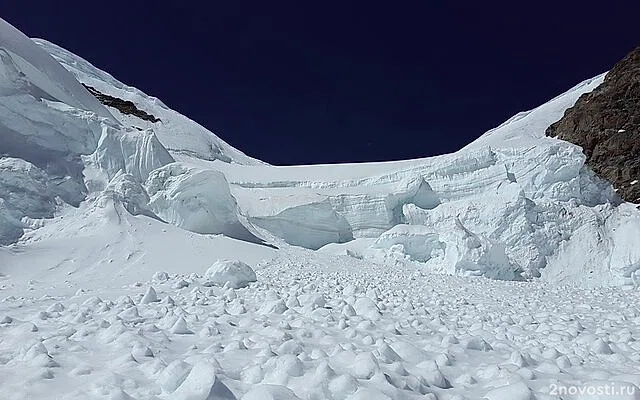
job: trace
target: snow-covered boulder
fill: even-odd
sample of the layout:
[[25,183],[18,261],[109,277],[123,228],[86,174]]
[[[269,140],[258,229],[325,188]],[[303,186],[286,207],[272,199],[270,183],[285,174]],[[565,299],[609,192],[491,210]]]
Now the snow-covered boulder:
[[211,282],[218,285],[223,286],[226,284],[230,287],[235,289],[245,287],[250,283],[257,280],[256,274],[250,266],[239,260],[218,260],[205,272],[205,278]]

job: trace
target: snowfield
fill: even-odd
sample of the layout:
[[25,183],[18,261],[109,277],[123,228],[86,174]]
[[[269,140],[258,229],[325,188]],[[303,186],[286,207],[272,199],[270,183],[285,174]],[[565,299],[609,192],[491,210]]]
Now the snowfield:
[[[158,100],[120,82],[83,59],[43,39],[31,40],[0,18],[0,399],[128,399],[197,400],[328,399],[332,400],[421,399],[459,400],[640,399],[640,209],[620,201],[612,187],[587,169],[581,148],[543,135],[581,95],[599,86],[605,74],[588,80],[535,109],[520,113],[458,152],[430,158],[379,163],[277,167],[249,157]],[[153,122],[100,103],[82,84],[105,95],[128,101],[158,120]]]
[[[181,274],[158,272],[124,286],[81,290],[67,296],[52,288],[54,281],[34,281],[0,302],[0,376],[3,398],[10,399],[368,399],[494,399],[515,400],[571,398],[638,399],[640,395],[640,297],[637,291],[583,288],[538,282],[508,282],[428,273],[402,263],[381,266],[346,256],[323,256],[308,250],[292,248],[254,266],[258,281],[239,289],[213,283],[200,262],[198,269],[185,265]],[[608,384],[636,395],[609,397],[558,397],[553,390],[596,387]]]

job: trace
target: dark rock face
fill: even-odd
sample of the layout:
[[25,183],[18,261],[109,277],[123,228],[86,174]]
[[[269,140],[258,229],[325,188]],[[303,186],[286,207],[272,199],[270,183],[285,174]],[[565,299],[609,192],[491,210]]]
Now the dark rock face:
[[102,103],[106,106],[112,107],[117,109],[124,114],[133,115],[141,119],[153,122],[159,122],[160,119],[137,108],[133,102],[124,100],[105,94],[90,86],[84,85],[86,89]]
[[640,203],[640,148],[640,47],[630,53],[614,67],[606,76],[603,83],[592,92],[582,95],[573,107],[567,110],[562,118],[547,129],[546,134],[581,146],[587,158],[587,164],[596,174],[612,183],[617,192],[625,201]]

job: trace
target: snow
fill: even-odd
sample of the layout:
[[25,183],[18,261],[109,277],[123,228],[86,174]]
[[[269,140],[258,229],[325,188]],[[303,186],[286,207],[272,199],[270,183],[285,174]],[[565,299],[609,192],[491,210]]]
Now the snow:
[[234,260],[218,260],[205,272],[205,277],[213,283],[224,287],[225,285],[234,289],[245,287],[250,283],[256,281],[256,275],[252,268],[242,261]]
[[[11,399],[330,399],[553,399],[556,389],[573,389],[576,398],[599,398],[588,390],[608,387],[638,389],[639,346],[640,212],[634,204],[621,202],[611,187],[588,170],[581,148],[544,136],[544,130],[583,94],[598,86],[604,75],[586,81],[532,111],[520,113],[457,153],[422,159],[380,163],[275,167],[248,157],[207,130],[152,97],[122,83],[69,52],[43,40],[32,41],[0,21],[0,341],[0,397]],[[78,82],[120,98],[161,119],[153,123],[100,106]],[[619,393],[618,398],[638,398],[639,392]]]
[[95,164],[111,178],[121,171],[129,174],[138,181],[145,181],[151,172],[170,163],[174,162],[173,158],[159,141],[152,130],[142,131],[131,129],[114,128],[105,126],[96,148],[87,161]]
[[145,184],[146,190],[150,197],[149,208],[165,221],[194,232],[206,234],[225,234],[230,237],[256,242],[260,241],[240,221],[238,214],[236,201],[230,192],[228,184],[223,174],[214,170],[198,170],[186,167],[179,163],[172,163],[161,168],[155,169],[148,178]]
[[[584,167],[585,158],[580,149],[567,143],[544,137],[545,128],[559,117],[583,93],[590,91],[602,81],[604,74],[584,82],[534,110],[519,114],[457,153],[432,158],[382,163],[281,167],[266,166],[237,152],[214,135],[169,109],[156,99],[123,84],[74,55],[46,41],[38,40],[38,44],[48,51],[81,81],[105,93],[133,101],[141,109],[159,117],[163,122],[150,123],[111,110],[124,126],[106,133],[104,126],[98,150],[91,156],[107,177],[100,185],[111,187],[131,212],[153,216],[197,233],[217,233],[256,242],[261,238],[279,246],[286,244],[314,249],[364,238],[373,239],[395,235],[394,243],[389,242],[386,259],[405,253],[410,261],[425,264],[432,272],[480,274],[500,279],[536,278],[546,274],[549,279],[578,280],[591,285],[613,285],[632,284],[636,279],[633,266],[639,260],[633,252],[623,266],[610,263],[614,250],[612,240],[596,241],[593,256],[581,251],[580,232],[601,232],[604,237],[613,237],[615,228],[606,222],[619,219],[618,200],[613,190]],[[401,224],[422,226],[439,237],[437,247],[448,249],[437,257],[415,251],[416,238],[400,239],[393,228]],[[381,239],[371,248],[358,252],[359,256],[379,261]],[[156,191],[154,180],[170,172],[178,175],[165,182],[168,186]],[[599,266],[613,273],[584,278]],[[567,259],[578,260],[579,272],[567,267]],[[480,247],[468,248],[469,236],[482,243]],[[134,194],[135,200],[127,201],[122,190]],[[128,174],[109,184],[120,170]]]
[[[31,294],[51,292],[61,294],[74,294],[78,289],[91,290],[107,287],[117,288],[140,280],[144,281],[155,275],[158,282],[187,270],[203,274],[216,259],[236,259],[251,265],[276,256],[276,249],[216,235],[199,235],[142,215],[132,216],[121,203],[108,196],[101,196],[92,201],[84,203],[78,208],[67,207],[52,219],[40,220],[42,226],[36,229],[29,229],[19,242],[7,247],[0,247],[0,292],[3,296],[18,295],[28,289]],[[191,279],[186,276],[187,286]]]
[[[203,168],[218,169],[224,173],[241,210],[251,223],[267,230],[290,244],[315,249],[329,244],[349,241],[351,237],[376,239],[399,224],[420,225],[438,235],[447,248],[458,248],[458,252],[450,251],[443,262],[431,263],[435,272],[473,271],[502,279],[539,277],[544,274],[550,260],[563,245],[563,241],[577,240],[570,256],[582,269],[583,274],[599,265],[611,270],[621,270],[609,262],[613,250],[611,240],[602,240],[595,243],[600,255],[595,258],[586,257],[575,234],[578,230],[601,231],[606,238],[614,234],[605,221],[614,221],[622,210],[614,192],[584,166],[585,158],[579,148],[564,142],[543,138],[535,146],[526,138],[505,148],[479,146],[448,155],[426,159],[397,162],[352,165],[283,167],[253,167],[180,159],[185,163]],[[464,232],[480,238],[484,244],[482,254],[471,256],[494,261],[499,257],[504,268],[468,267],[458,263],[465,253]],[[634,276],[626,274],[605,274],[589,284],[633,284]],[[556,114],[556,101],[540,108],[534,116],[549,108]],[[522,125],[528,116],[517,120]],[[424,257],[419,256],[413,260],[424,261]],[[509,261],[500,255],[504,251]],[[574,279],[575,275],[561,278]]]
[[[149,96],[134,88],[123,84],[107,73],[98,69],[85,60],[52,43],[42,39],[34,39],[35,44],[48,53],[74,76],[77,80],[94,88],[102,93],[133,102],[137,107],[161,120],[155,123],[143,120],[133,116],[121,114],[118,110],[112,108],[108,109],[124,126],[142,129],[152,129],[159,139],[172,155],[182,155],[210,160],[216,160],[251,165],[264,165],[265,163],[250,157],[229,145],[217,136],[200,125],[166,106],[159,99]],[[206,99],[206,94],[200,94],[202,98]]]
[[[33,93],[39,90],[46,99],[65,103],[73,107],[93,112],[102,117],[113,118],[100,102],[78,83],[70,73],[55,60],[48,52],[44,51],[30,39],[4,20],[0,18],[0,58],[2,62],[1,76],[2,80],[0,92],[3,96],[12,90],[6,85],[21,86],[30,86],[29,90]],[[15,78],[17,73],[20,76],[16,79],[6,79],[11,77]]]
[[260,385],[252,390],[248,393],[242,397],[242,400],[298,400],[299,398],[289,389],[283,386],[273,385]]
[[[138,284],[91,286],[86,283],[84,292],[66,294],[50,289],[18,292],[0,302],[0,316],[7,316],[0,325],[0,378],[8,398],[47,398],[51,392],[63,399],[98,398],[108,393],[135,399],[196,398],[310,398],[344,399],[348,397],[406,399],[430,398],[552,398],[553,385],[570,387],[617,381],[619,386],[637,384],[638,342],[640,335],[640,314],[638,292],[604,288],[591,289],[540,282],[504,282],[484,278],[429,274],[402,263],[381,268],[369,262],[291,247],[273,259],[262,261],[256,269],[257,281],[242,289],[208,286],[207,274],[184,271],[161,282],[150,274]],[[292,307],[266,312],[264,303],[281,300]],[[143,300],[151,285],[161,301],[147,302]],[[187,279],[190,286],[177,288],[175,282]],[[351,303],[356,313],[342,311]],[[297,305],[288,300],[295,297],[300,300]]]

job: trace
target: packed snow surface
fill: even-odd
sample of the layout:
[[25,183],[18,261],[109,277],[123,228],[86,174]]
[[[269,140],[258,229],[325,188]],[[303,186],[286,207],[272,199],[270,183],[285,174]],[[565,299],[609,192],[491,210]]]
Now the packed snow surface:
[[[590,79],[533,110],[519,114],[456,153],[422,159],[380,163],[276,167],[247,156],[201,126],[69,52],[44,40],[31,40],[0,19],[0,397],[10,399],[330,399],[334,400],[417,399],[640,399],[640,313],[637,288],[640,277],[640,212],[634,204],[620,202],[611,186],[585,168],[585,156],[577,146],[544,136],[545,129],[582,95],[601,83],[604,75]],[[99,103],[81,84],[120,99],[157,118],[154,123]]]

